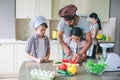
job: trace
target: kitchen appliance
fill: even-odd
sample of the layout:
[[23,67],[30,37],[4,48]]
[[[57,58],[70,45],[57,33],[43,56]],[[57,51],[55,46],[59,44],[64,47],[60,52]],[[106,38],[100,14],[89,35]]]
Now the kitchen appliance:
[[118,55],[115,53],[108,53],[105,63],[107,64],[107,68],[106,66],[105,71],[120,71],[120,59],[119,55]]
[[104,59],[105,57],[105,60],[107,56],[106,52],[108,47],[109,48],[113,48],[114,47],[114,43],[100,43],[100,45],[102,48],[102,55]]

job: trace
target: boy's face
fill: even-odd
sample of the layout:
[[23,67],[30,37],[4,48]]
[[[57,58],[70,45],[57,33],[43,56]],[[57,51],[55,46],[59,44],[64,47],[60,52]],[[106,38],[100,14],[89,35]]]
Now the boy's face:
[[43,36],[45,34],[46,28],[45,26],[40,26],[37,28],[35,28],[35,33],[40,36]]
[[80,37],[73,35],[72,36],[72,41],[77,42],[79,42],[81,38],[82,37]]

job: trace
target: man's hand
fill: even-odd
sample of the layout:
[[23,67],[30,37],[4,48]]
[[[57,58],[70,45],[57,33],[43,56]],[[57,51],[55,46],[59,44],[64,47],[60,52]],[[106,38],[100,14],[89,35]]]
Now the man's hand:
[[71,54],[71,50],[66,46],[64,46],[63,49],[66,55],[69,56]]
[[82,54],[79,53],[75,54],[72,58],[72,60],[77,62],[78,63],[79,63],[85,60],[86,58],[86,54],[84,53]]

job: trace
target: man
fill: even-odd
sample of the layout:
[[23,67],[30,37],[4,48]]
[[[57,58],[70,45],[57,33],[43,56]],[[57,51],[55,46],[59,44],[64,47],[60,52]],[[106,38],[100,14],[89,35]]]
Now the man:
[[59,23],[58,26],[58,40],[62,47],[62,50],[63,48],[65,54],[70,55],[71,53],[71,52],[67,45],[65,44],[64,39],[65,38],[70,37],[70,33],[72,29],[72,27],[77,27],[81,28],[83,32],[85,35],[86,43],[84,47],[83,46],[82,50],[80,50],[77,54],[73,56],[72,60],[73,60],[79,63],[86,59],[86,54],[85,54],[87,50],[90,46],[92,42],[92,40],[89,28],[88,29],[87,21],[83,18],[77,15],[76,14],[77,8],[76,6],[71,4],[72,5],[68,5],[59,10],[58,15],[62,18]]

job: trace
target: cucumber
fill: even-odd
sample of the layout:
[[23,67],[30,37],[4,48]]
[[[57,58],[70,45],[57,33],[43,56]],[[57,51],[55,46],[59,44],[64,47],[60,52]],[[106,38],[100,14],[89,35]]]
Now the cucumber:
[[57,73],[67,76],[65,75],[69,75],[68,71],[61,70],[57,70]]
[[63,62],[55,62],[55,64],[59,64]]

